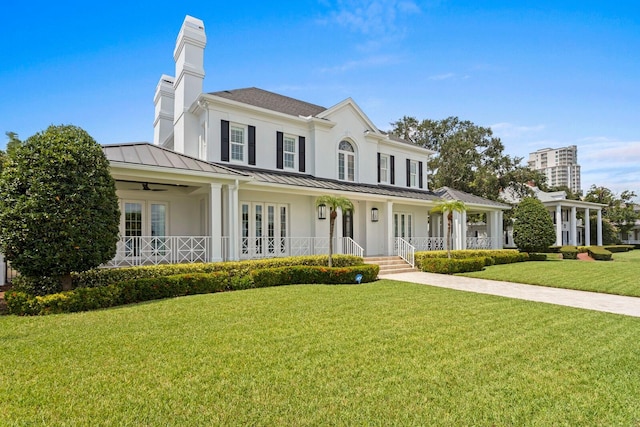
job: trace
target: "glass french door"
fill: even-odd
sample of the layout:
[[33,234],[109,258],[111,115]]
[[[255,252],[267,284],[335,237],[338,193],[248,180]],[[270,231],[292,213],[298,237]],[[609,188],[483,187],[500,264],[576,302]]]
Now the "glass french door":
[[256,258],[278,256],[286,255],[288,248],[288,214],[286,205],[282,205],[266,203],[253,203],[243,202],[240,209],[241,215],[241,256],[244,258]]
[[394,237],[398,237],[402,238],[406,240],[410,240],[414,234],[414,229],[413,214],[403,213],[394,213]]
[[138,201],[125,201],[123,208],[123,230],[125,256],[130,257],[138,257],[148,252],[158,255],[162,255],[166,252],[167,218],[168,211],[166,203],[158,203]]

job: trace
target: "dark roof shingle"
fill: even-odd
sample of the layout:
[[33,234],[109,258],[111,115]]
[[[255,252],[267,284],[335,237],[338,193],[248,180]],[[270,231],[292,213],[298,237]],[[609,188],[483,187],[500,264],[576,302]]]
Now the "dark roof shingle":
[[208,94],[247,104],[290,115],[307,117],[310,116],[315,116],[326,110],[326,108],[282,95],[260,89],[255,87],[215,92],[211,92]]

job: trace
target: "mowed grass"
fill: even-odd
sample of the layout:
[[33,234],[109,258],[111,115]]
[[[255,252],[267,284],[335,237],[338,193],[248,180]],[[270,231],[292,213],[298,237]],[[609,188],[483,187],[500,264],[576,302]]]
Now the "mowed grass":
[[639,425],[640,414],[640,319],[635,318],[385,280],[361,286],[287,286],[180,298],[87,313],[27,318],[8,316],[0,317],[0,425],[191,425],[520,425]]
[[629,296],[640,297],[640,249],[631,251],[613,254],[613,261],[595,261],[565,260],[549,258],[549,260],[540,262],[530,262],[491,266],[482,271],[462,274],[464,276],[503,281],[597,292]]

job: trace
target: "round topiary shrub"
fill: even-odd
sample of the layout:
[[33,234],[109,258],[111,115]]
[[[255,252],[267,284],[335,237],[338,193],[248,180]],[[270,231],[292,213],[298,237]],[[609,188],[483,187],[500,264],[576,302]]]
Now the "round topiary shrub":
[[538,199],[532,197],[522,198],[522,200],[515,209],[514,214],[514,242],[521,251],[530,252],[543,252],[555,242],[555,234],[554,225],[550,215],[546,208]]

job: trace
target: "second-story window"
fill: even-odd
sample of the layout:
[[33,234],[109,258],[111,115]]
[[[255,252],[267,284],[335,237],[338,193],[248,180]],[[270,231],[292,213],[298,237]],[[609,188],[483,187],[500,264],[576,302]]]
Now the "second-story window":
[[231,157],[231,161],[245,162],[245,137],[246,133],[244,127],[233,125],[231,125],[230,130]]
[[284,169],[296,169],[296,138],[291,136],[285,135],[283,141],[283,153]]
[[410,166],[409,177],[410,175],[409,186],[412,187],[418,187],[418,162],[416,161],[410,161],[409,166]]
[[338,158],[338,177],[340,180],[351,181],[355,181],[355,151],[351,143],[343,140],[339,143]]
[[379,180],[380,183],[388,184],[389,182],[389,156],[387,155],[380,155],[379,172],[380,179]]

